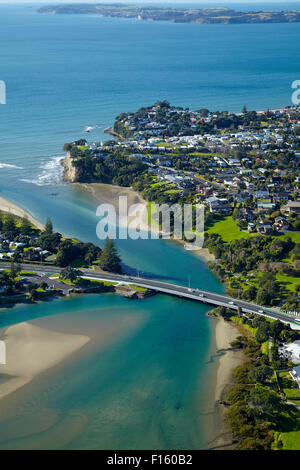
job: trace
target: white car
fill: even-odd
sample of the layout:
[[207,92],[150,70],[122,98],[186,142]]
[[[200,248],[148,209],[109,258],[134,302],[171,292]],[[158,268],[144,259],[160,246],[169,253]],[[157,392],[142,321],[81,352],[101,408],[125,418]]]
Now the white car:
[[234,305],[234,302],[232,301],[229,302],[230,305]]
[[263,314],[265,312],[263,310],[259,310],[259,312],[257,313]]

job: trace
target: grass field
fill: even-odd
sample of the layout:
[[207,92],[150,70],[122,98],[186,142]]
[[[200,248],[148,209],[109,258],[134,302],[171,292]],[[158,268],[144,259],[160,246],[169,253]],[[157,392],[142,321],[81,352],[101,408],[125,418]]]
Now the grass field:
[[[225,242],[229,242],[235,239],[247,238],[259,235],[256,233],[249,233],[245,231],[241,231],[236,223],[233,219],[232,216],[228,216],[217,222],[206,230],[207,233],[216,233],[220,235]],[[292,241],[296,243],[300,243],[300,232],[289,232],[289,233],[276,236],[277,239],[291,238]]]
[[280,436],[280,440],[282,441],[284,450],[300,450],[300,431],[290,431],[292,432],[281,433]]
[[244,238],[249,238],[258,234],[253,233],[249,233],[245,231],[241,231],[236,223],[230,215],[229,217],[225,217],[221,220],[217,222],[206,231],[208,233],[216,233],[220,235],[222,239],[226,242],[230,242],[232,240]]
[[300,232],[287,232],[289,233],[280,235],[277,237],[275,238],[288,238],[288,237],[295,243],[300,243]]
[[300,284],[300,279],[299,277],[295,277],[289,276],[285,274],[277,273],[276,276],[277,281],[279,281],[286,289],[294,292],[296,291],[296,287]]

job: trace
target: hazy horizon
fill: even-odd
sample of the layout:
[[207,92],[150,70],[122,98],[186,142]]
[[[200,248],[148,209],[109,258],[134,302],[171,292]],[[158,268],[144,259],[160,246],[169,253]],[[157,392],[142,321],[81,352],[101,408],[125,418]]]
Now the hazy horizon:
[[[181,4],[185,3],[183,0],[139,0],[141,1],[135,0],[60,0],[34,0],[30,1],[26,0],[17,0],[12,2],[5,0],[0,0],[0,3],[7,4],[27,3],[30,4],[34,3],[41,4],[54,4],[77,3],[85,3],[89,4],[94,3],[105,3],[109,4],[114,3],[137,4],[147,5],[148,4],[161,4],[163,5],[168,3],[172,4],[177,3]],[[201,4],[205,5],[210,4],[214,5],[216,4],[220,4],[224,5],[229,4],[239,4],[243,3],[247,4],[252,3],[271,3],[269,4],[285,3],[281,0],[227,0],[220,0],[222,1],[210,0],[203,1],[195,0],[188,0],[186,3],[189,4],[193,3],[201,5]],[[289,3],[300,3],[300,0],[288,2]]]

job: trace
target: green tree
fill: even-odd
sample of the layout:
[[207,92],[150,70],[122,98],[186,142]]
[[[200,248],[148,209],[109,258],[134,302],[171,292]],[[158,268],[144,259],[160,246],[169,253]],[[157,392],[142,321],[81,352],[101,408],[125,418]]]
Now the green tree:
[[274,370],[270,367],[266,365],[263,365],[255,367],[250,371],[249,375],[249,379],[254,383],[258,382],[262,384],[265,384],[272,375],[273,371]]
[[30,235],[32,232],[32,228],[31,224],[27,218],[25,216],[22,220],[20,228],[20,232],[25,235]]
[[70,266],[68,266],[61,270],[60,276],[61,278],[66,280],[69,279],[74,284],[83,273],[79,270],[77,270]]
[[99,262],[100,267],[105,271],[108,271],[116,273],[120,273],[122,269],[120,264],[121,260],[115,247],[113,241],[108,238],[106,240],[105,246],[101,254]]
[[45,234],[49,235],[53,233],[53,226],[52,222],[50,218],[48,218],[45,225],[45,231],[44,229]]
[[13,261],[12,260],[10,267],[9,275],[11,279],[15,279],[21,271],[21,267],[20,264],[16,263]]
[[6,237],[10,240],[12,240],[16,237],[17,233],[17,230],[14,217],[10,214],[8,214],[4,222],[3,229],[4,232]]

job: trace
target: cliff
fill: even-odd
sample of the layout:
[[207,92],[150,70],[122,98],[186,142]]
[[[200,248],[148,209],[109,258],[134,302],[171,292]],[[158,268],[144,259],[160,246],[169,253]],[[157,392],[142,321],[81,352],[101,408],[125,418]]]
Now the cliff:
[[67,183],[72,183],[76,182],[78,177],[76,168],[75,167],[72,162],[72,158],[69,152],[68,151],[64,160],[62,160],[62,165],[64,169],[63,176],[64,181],[69,182]]

